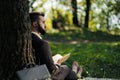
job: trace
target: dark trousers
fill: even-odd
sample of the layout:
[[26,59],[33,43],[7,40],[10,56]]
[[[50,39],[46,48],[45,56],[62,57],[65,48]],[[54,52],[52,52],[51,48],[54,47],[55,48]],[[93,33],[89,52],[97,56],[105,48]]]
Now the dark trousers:
[[78,79],[77,76],[74,71],[70,70],[68,75],[66,76],[64,80],[77,80]]
[[73,71],[69,68],[67,67],[69,66],[64,65],[60,65],[58,70],[52,75],[52,80],[77,80],[77,77],[74,71]]

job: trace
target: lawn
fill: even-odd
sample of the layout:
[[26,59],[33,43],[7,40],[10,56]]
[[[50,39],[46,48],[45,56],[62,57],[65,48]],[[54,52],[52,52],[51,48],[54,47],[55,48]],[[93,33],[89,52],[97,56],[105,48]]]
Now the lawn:
[[[73,61],[77,61],[83,68],[83,72],[82,77],[89,77],[106,78],[120,78],[120,48],[119,50],[120,44],[120,37],[118,34],[117,36],[108,34],[109,33],[97,32],[93,32],[87,31],[83,32],[79,31],[60,31],[62,32],[55,33],[51,33],[46,35],[44,38],[50,41],[51,48],[52,50],[52,54],[54,55],[58,53],[62,55],[64,55],[68,53],[71,53],[71,55],[69,59],[65,62],[62,64],[67,64],[70,68],[71,66]],[[72,44],[71,41],[76,41],[76,43]]]

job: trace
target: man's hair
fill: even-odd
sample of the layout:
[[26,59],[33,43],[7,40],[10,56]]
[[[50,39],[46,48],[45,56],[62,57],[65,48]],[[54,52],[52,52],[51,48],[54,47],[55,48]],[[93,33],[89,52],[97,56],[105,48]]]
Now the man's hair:
[[44,18],[44,13],[34,12],[33,12],[29,13],[29,14],[31,21],[31,22],[38,21],[39,20],[39,16],[43,16]]

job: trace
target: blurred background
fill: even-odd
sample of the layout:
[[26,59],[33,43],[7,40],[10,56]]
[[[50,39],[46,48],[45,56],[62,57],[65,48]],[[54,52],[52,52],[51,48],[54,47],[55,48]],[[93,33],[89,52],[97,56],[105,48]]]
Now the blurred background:
[[83,72],[82,77],[88,77],[109,78],[115,78],[120,79],[120,48],[119,50],[120,44],[120,0],[29,0],[30,12],[35,11],[41,12],[45,13],[45,16],[47,28],[47,34],[43,37],[47,40],[48,40],[51,46],[53,55],[58,54],[58,53],[64,55],[68,53],[72,53],[69,59],[64,63],[62,64],[66,64],[71,67],[73,61],[78,61],[79,63],[83,68]]
[[[48,25],[48,29],[52,30],[51,29],[53,28],[58,29],[66,29],[74,27],[87,28],[88,28],[92,31],[101,30],[103,31],[110,30],[111,32],[111,34],[119,34],[118,28],[119,30],[120,28],[120,5],[120,1],[118,0],[30,0],[30,11],[33,11],[44,12],[46,16],[46,24]],[[115,32],[113,32],[111,31],[115,30]],[[72,25],[74,24],[75,26]]]

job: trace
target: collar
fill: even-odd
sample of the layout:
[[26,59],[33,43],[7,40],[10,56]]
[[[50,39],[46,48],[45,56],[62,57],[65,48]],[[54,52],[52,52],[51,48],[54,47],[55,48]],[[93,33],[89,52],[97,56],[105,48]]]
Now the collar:
[[41,39],[43,38],[40,36],[41,35],[35,32],[33,30],[32,33],[39,37]]

